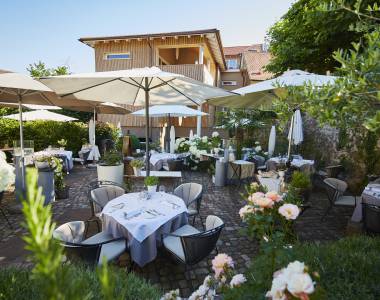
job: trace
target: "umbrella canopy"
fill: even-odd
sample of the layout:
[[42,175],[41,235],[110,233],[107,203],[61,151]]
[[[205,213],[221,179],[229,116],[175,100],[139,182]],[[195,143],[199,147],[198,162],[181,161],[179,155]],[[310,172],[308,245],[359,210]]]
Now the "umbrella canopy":
[[19,168],[21,172],[16,174],[21,174],[20,178],[16,178],[16,188],[17,192],[16,195],[23,195],[25,190],[24,169],[24,141],[23,136],[22,113],[22,104],[54,105],[59,99],[55,93],[49,88],[40,82],[27,75],[0,70],[0,103],[17,103],[19,110],[20,132],[20,150],[21,158],[19,161]]
[[276,78],[264,81],[231,91],[238,95],[233,96],[213,98],[208,101],[212,105],[229,107],[232,108],[257,108],[269,106],[276,97],[286,92],[286,86],[302,86],[305,84],[309,83],[316,86],[320,86],[334,83],[336,77],[333,76],[321,75],[310,73],[299,70],[293,70],[282,73],[282,75]]
[[291,122],[291,127],[289,131],[288,138],[288,139],[292,144],[296,145],[300,144],[303,140],[302,118],[301,115],[300,110],[296,110],[292,117]]
[[[149,109],[149,115],[152,117],[164,117],[168,116],[173,117],[196,116],[204,116],[209,114],[191,108],[186,106],[180,105],[154,105],[156,106],[151,106]],[[145,109],[142,109],[131,113],[132,115],[141,116],[145,116]]]
[[275,126],[272,126],[271,129],[269,137],[268,148],[268,154],[271,158],[273,154],[275,149],[276,135],[276,133]]
[[[51,88],[64,99],[67,97],[84,100],[104,102],[106,101],[119,104],[140,105],[145,106],[146,129],[145,131],[146,143],[146,153],[149,154],[149,104],[157,104],[200,105],[205,99],[230,95],[230,92],[225,91],[186,77],[182,75],[165,72],[156,67],[146,68],[104,72],[87,73],[70,75],[54,76],[39,79],[45,84]],[[147,155],[146,160],[147,175],[149,175],[149,155]]]
[[[28,104],[27,104],[22,104],[22,107],[25,108],[32,110],[61,110],[62,108],[57,106],[49,105]],[[19,107],[19,105],[15,103],[0,102],[0,107],[4,107],[17,108]]]
[[70,110],[76,111],[89,112],[105,114],[126,114],[131,112],[131,111],[119,105],[112,103],[108,102],[86,101],[70,98],[63,98],[60,104],[60,107]]
[[[22,121],[28,121],[45,120],[62,122],[66,122],[78,120],[78,119],[63,115],[45,110],[34,110],[32,111],[23,113],[22,116]],[[5,116],[3,117],[9,119],[19,120],[19,114],[14,114]]]

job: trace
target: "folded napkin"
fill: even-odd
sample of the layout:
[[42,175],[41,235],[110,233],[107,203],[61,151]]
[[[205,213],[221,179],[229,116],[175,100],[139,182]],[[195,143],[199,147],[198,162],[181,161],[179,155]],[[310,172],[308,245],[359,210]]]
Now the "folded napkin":
[[132,218],[142,213],[142,209],[135,209],[137,210],[133,210],[129,212],[124,211],[124,217],[127,219]]

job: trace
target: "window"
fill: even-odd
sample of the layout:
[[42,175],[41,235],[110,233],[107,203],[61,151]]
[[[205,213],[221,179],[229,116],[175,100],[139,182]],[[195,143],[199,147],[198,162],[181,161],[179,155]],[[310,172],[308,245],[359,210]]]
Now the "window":
[[104,55],[104,59],[106,60],[123,59],[131,59],[130,53],[107,53]]
[[222,81],[222,85],[225,86],[236,86],[237,84],[237,82],[235,81]]
[[239,68],[238,65],[238,60],[236,59],[226,59],[227,69],[228,70],[234,69],[238,69]]

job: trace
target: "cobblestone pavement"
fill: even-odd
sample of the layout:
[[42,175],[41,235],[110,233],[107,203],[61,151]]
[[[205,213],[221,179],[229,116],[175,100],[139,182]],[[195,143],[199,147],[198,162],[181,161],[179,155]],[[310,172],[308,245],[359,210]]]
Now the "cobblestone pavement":
[[[231,255],[236,263],[237,271],[244,272],[249,264],[250,260],[258,252],[256,243],[249,240],[239,232],[242,227],[238,212],[244,203],[239,194],[244,189],[233,186],[228,186],[220,188],[209,185],[204,195],[201,210],[203,221],[209,213],[220,216],[226,224],[218,243],[219,252],[223,252]],[[159,251],[157,259],[143,268],[134,267],[134,271],[166,291],[172,289],[180,288],[182,296],[187,296],[200,285],[204,278],[211,270],[211,260],[216,253],[211,254],[209,258],[191,267],[186,268],[171,261],[163,251]],[[334,208],[324,221],[320,221],[327,204],[327,199],[323,193],[317,191],[312,193],[311,200],[312,205],[296,222],[296,230],[300,241],[323,241],[339,239],[345,235],[347,223],[352,212],[352,208]],[[86,220],[90,214],[86,185],[91,181],[96,179],[96,170],[77,166],[65,179],[70,186],[70,199],[60,200],[53,203],[53,216],[58,225],[71,220]],[[25,231],[21,226],[22,214],[12,212],[8,215],[14,229],[10,228],[2,217],[0,221],[0,266],[19,265],[23,266],[28,265],[26,257],[26,252],[21,238]],[[208,181],[198,174],[192,173],[191,179],[188,173],[184,181],[191,181],[204,183]],[[123,268],[129,268],[129,261],[127,253],[119,259],[118,265]],[[10,209],[13,202],[13,193],[6,193],[4,205]],[[140,182],[132,187],[136,191],[142,188]],[[197,218],[195,227],[202,228],[199,219]]]

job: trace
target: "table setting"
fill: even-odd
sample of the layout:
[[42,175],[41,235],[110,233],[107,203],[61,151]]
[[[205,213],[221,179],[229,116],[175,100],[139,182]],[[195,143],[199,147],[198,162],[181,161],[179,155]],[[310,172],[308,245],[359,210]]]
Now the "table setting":
[[131,193],[125,194],[108,202],[102,211],[101,216],[104,231],[110,234],[115,238],[124,237],[128,240],[132,260],[142,267],[146,264],[155,259],[157,252],[157,247],[160,243],[162,234],[166,234],[182,226],[187,223],[188,210],[182,199],[174,195],[166,193],[161,188],[159,192],[151,192],[143,191],[139,193]]
[[370,182],[364,189],[360,198],[359,198],[353,214],[351,220],[354,222],[361,222],[362,220],[362,203],[370,204],[371,205],[380,206],[380,184],[378,183],[372,183]]
[[169,153],[165,152],[159,153],[160,152],[150,153],[150,163],[152,167],[152,170],[160,171],[166,164],[167,167],[167,161],[171,159],[180,159],[185,157],[189,154],[185,153]]

